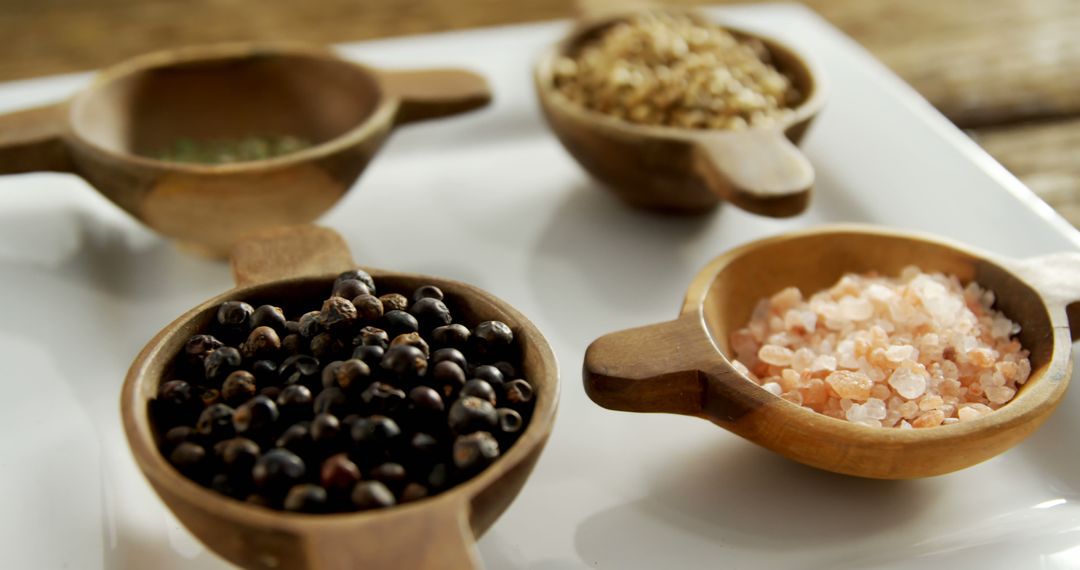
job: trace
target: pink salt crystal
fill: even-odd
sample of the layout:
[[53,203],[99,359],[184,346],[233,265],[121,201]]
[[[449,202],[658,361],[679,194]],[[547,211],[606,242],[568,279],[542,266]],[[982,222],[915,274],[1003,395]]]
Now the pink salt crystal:
[[837,367],[837,359],[833,356],[825,354],[815,357],[809,368],[812,372],[829,371],[835,371]]
[[988,367],[993,365],[997,356],[993,350],[985,347],[981,347],[977,348],[973,348],[967,352],[967,357],[968,361],[977,366],[982,367]]
[[816,312],[792,309],[784,313],[784,324],[786,329],[791,330],[801,330],[807,333],[812,333],[816,331],[817,316]]
[[995,367],[996,371],[1001,374],[1002,378],[1007,382],[1012,382],[1016,381],[1019,375],[1020,368],[1015,362],[1007,361],[996,363]]
[[829,386],[842,398],[863,401],[869,397],[873,382],[868,376],[859,372],[838,371],[831,374],[825,379]]
[[785,393],[790,391],[797,390],[802,387],[801,377],[799,373],[792,369],[788,368],[782,370],[779,383]]
[[775,396],[780,396],[782,393],[782,388],[778,383],[774,382],[768,382],[764,384],[763,383],[762,388]]
[[825,404],[827,397],[827,390],[823,381],[819,379],[815,378],[808,381],[802,391],[804,405],[816,405]]
[[953,417],[952,417],[947,417],[942,420],[942,425],[949,425],[960,422],[957,418]]
[[919,397],[926,391],[927,383],[927,377],[924,372],[920,371],[917,366],[909,362],[905,362],[892,373],[888,380],[888,384],[900,395],[906,398],[911,399]]
[[905,419],[906,420],[901,420],[899,428],[902,429],[913,429],[911,424]]
[[803,299],[801,291],[796,287],[787,287],[773,295],[769,300],[772,307],[779,312],[783,312],[801,303]]
[[803,400],[801,392],[794,390],[796,391],[784,392],[781,396],[782,398],[791,402],[797,405],[803,405]]
[[792,350],[781,346],[766,344],[759,349],[757,356],[761,361],[774,366],[787,366],[791,364],[794,354]]
[[1017,390],[1007,386],[993,386],[985,389],[985,395],[990,402],[996,404],[1003,404],[1011,400]]
[[884,352],[885,358],[891,362],[898,363],[908,360],[913,360],[915,356],[915,348],[909,345],[890,345]]
[[870,397],[863,406],[863,413],[867,418],[877,420],[885,419],[887,412],[885,404],[881,399]]
[[927,411],[939,409],[944,405],[943,399],[937,395],[926,395],[918,400],[918,408],[922,411]]
[[944,414],[938,410],[932,410],[919,415],[912,423],[913,427],[918,428],[933,427],[941,424],[944,419]]
[[968,404],[959,408],[957,412],[957,416],[960,421],[969,421],[980,417],[992,411],[992,409],[985,405],[976,403],[977,404]]
[[808,369],[812,363],[814,358],[814,352],[804,347],[795,351],[791,363],[791,368],[798,372]]
[[880,400],[884,400],[888,399],[891,393],[887,386],[879,383],[875,383],[872,387],[870,391],[870,395],[871,399],[875,398]]
[[904,418],[909,420],[914,418],[919,412],[919,406],[913,401],[907,401],[899,406],[899,411]]
[[838,302],[840,317],[843,319],[853,321],[861,321],[866,320],[873,316],[873,305],[866,299],[851,297],[845,297]]

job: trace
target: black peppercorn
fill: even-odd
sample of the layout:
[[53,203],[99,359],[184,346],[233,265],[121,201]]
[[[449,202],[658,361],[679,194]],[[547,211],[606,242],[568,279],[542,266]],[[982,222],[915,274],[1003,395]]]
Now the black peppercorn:
[[505,380],[503,374],[497,367],[490,365],[481,365],[476,367],[473,373],[473,377],[485,381],[494,387],[502,386]]
[[386,350],[380,364],[381,368],[390,372],[396,379],[409,380],[425,375],[427,368],[427,359],[423,352],[415,347],[407,345],[399,345]]
[[517,374],[515,367],[510,363],[506,361],[499,361],[493,365],[499,370],[502,375],[505,383],[505,378],[515,378]]
[[352,502],[357,509],[362,511],[390,507],[396,504],[394,496],[388,488],[383,483],[376,481],[360,481],[354,488],[351,495]]
[[208,469],[208,463],[205,448],[195,443],[189,442],[183,442],[176,447],[169,455],[169,459],[170,463],[186,476],[198,480],[202,480],[206,477]]
[[255,309],[249,320],[249,324],[252,329],[265,326],[272,328],[280,337],[290,333],[287,329],[287,320],[281,308],[270,305],[262,305]]
[[442,413],[445,409],[443,400],[439,393],[431,387],[425,386],[415,386],[409,393],[409,398],[412,409],[427,413]]
[[276,383],[278,376],[277,364],[272,360],[257,360],[251,364],[250,370],[258,383],[263,384]]
[[471,337],[473,345],[478,354],[488,356],[501,355],[513,343],[513,334],[511,328],[503,322],[494,320],[480,323],[473,331]]
[[467,396],[459,399],[451,407],[448,414],[448,420],[449,426],[454,433],[460,435],[481,431],[491,431],[496,427],[498,419],[496,409],[489,401],[480,398]]
[[320,375],[319,359],[308,355],[295,355],[285,359],[279,367],[279,375],[284,384],[300,384],[310,387],[308,388],[316,387],[316,382]]
[[430,298],[441,301],[445,299],[444,294],[441,289],[434,285],[424,285],[415,289],[412,296],[412,299],[414,303],[426,298]]
[[284,337],[281,342],[282,348],[282,352],[286,355],[298,355],[306,352],[309,345],[309,341],[297,333],[293,333]]
[[371,294],[375,294],[376,290],[376,285],[371,275],[362,269],[355,269],[341,273],[336,279],[335,283],[348,280],[358,280],[368,288]]
[[284,387],[276,400],[282,417],[294,421],[312,413],[312,409],[313,397],[311,392],[305,385],[295,384]]
[[409,333],[405,334],[399,335],[392,340],[390,344],[390,348],[403,345],[412,346],[418,349],[423,353],[426,358],[429,354],[429,347],[422,337],[419,333]]
[[431,333],[433,345],[442,348],[452,348],[463,349],[468,345],[471,334],[468,328],[460,324],[455,323],[435,328]]
[[356,321],[358,317],[357,310],[350,300],[337,296],[333,296],[325,301],[319,314],[318,321],[324,330],[335,331],[346,329],[352,326]]
[[467,397],[469,396],[483,399],[489,402],[493,405],[497,404],[497,396],[493,387],[487,382],[477,378],[467,381],[460,391],[460,397]]
[[392,490],[400,489],[406,482],[407,473],[404,467],[398,463],[388,462],[376,466],[369,471],[369,478],[381,482]]
[[390,293],[379,297],[384,307],[384,312],[388,312],[396,310],[401,311],[405,311],[408,306],[408,299],[403,295],[395,293]]
[[234,432],[232,420],[234,412],[232,408],[224,404],[217,403],[205,408],[200,415],[196,424],[196,431],[202,436],[214,442],[234,436]]
[[429,493],[428,489],[424,486],[415,482],[410,482],[405,487],[401,493],[400,500],[401,503],[407,503],[416,501],[427,497]]
[[509,382],[504,385],[504,396],[507,403],[513,407],[520,407],[525,405],[532,401],[534,396],[534,391],[532,386],[526,381],[522,379],[516,379]]
[[344,492],[350,490],[361,478],[360,470],[353,461],[349,459],[347,453],[338,453],[328,458],[323,462],[320,472],[320,481],[323,487],[332,492]]
[[194,399],[193,390],[189,383],[182,380],[170,380],[160,385],[158,391],[156,399],[160,407],[167,407],[171,410],[188,408],[192,403]]
[[372,382],[369,386],[364,389],[360,396],[365,405],[367,405],[370,411],[381,414],[385,414],[393,412],[399,408],[406,398],[406,394],[402,391],[389,384],[378,382]]
[[348,279],[336,282],[333,287],[331,294],[333,296],[340,297],[346,299],[352,299],[361,295],[365,295],[370,294],[370,290],[361,281],[354,279]]
[[497,440],[488,432],[481,431],[460,436],[455,440],[453,450],[453,460],[456,467],[463,472],[471,474],[477,472],[492,463],[500,454],[499,446]]
[[216,448],[220,447],[219,457],[228,474],[237,482],[246,481],[250,476],[255,463],[261,452],[259,445],[250,439],[238,437],[222,441]]
[[283,507],[287,511],[295,512],[316,513],[322,512],[326,510],[328,498],[327,491],[318,485],[308,484],[300,484],[294,486],[289,490],[283,503]]
[[281,388],[277,386],[268,386],[259,390],[259,394],[264,396],[276,402],[276,401],[280,394]]
[[255,463],[252,473],[254,483],[266,494],[279,497],[288,489],[302,481],[306,473],[305,463],[299,456],[285,449],[273,449],[260,456]]
[[385,416],[376,415],[368,417],[362,417],[353,422],[350,435],[355,443],[366,458],[376,457],[388,449],[401,434],[401,430],[393,419]]
[[324,361],[332,360],[343,353],[346,348],[343,341],[329,332],[317,334],[311,341],[310,346],[311,354],[317,358]]
[[382,302],[375,296],[368,294],[364,294],[353,298],[352,302],[356,309],[359,319],[366,322],[373,322],[380,318],[384,313],[384,308]]
[[452,361],[447,360],[440,362],[433,367],[430,382],[441,394],[444,399],[453,399],[464,385],[466,381],[465,373],[462,368]]
[[205,334],[199,334],[189,338],[185,345],[184,352],[189,363],[197,365],[201,364],[206,355],[215,350],[225,345],[213,336]]
[[303,337],[309,339],[323,331],[320,322],[321,311],[311,311],[302,315],[299,320],[299,334]]
[[209,381],[221,381],[231,373],[240,367],[242,360],[240,352],[236,349],[232,347],[224,346],[208,354],[204,360],[204,377]]
[[441,489],[447,486],[449,482],[449,469],[445,463],[438,463],[429,472],[427,478],[428,487],[435,489]]
[[178,426],[170,429],[166,432],[163,438],[162,447],[166,449],[173,449],[182,443],[192,441],[196,435],[196,431],[191,426]]
[[313,407],[315,414],[331,414],[338,415],[345,411],[348,403],[348,400],[345,394],[340,388],[334,387],[330,387],[322,390],[315,398]]
[[313,451],[313,442],[310,435],[310,422],[298,422],[288,427],[275,442],[275,447],[286,449],[298,455],[307,456]]
[[309,431],[312,440],[319,449],[326,450],[330,449],[337,441],[341,433],[341,427],[340,422],[336,416],[326,413],[320,413],[313,418]]
[[436,459],[440,444],[436,438],[426,433],[419,432],[410,437],[408,450],[410,459],[413,465],[418,465],[429,464]]
[[199,388],[198,395],[199,400],[203,407],[208,407],[221,402],[220,390],[209,388]]
[[277,420],[279,416],[279,412],[275,403],[269,398],[261,394],[252,398],[236,408],[232,418],[233,426],[237,434],[249,434],[256,435],[266,433]]
[[438,327],[449,325],[452,321],[451,313],[443,301],[435,298],[428,297],[417,300],[409,309],[409,313],[413,315],[419,324],[421,330],[426,332]]
[[268,326],[261,326],[253,329],[241,346],[241,353],[243,357],[250,360],[264,358],[271,358],[277,355],[281,348],[281,342],[280,338],[275,330]]
[[499,431],[503,434],[511,435],[516,434],[520,431],[524,423],[522,416],[515,410],[508,408],[497,408]]
[[442,348],[433,352],[431,356],[431,365],[434,366],[443,361],[449,361],[455,363],[463,372],[467,367],[467,361],[464,355],[461,351],[454,348]]
[[369,369],[378,368],[385,353],[384,349],[380,346],[366,345],[362,345],[356,347],[353,351],[352,358],[361,360],[368,365]]
[[323,383],[324,387],[331,387],[335,386],[340,388],[346,392],[356,389],[367,383],[370,373],[370,367],[362,360],[353,358],[345,361],[341,361],[335,366],[328,365],[323,372]]
[[248,321],[254,311],[251,305],[240,301],[226,301],[220,305],[217,314],[217,320],[219,324],[229,329],[244,330],[248,329]]
[[384,313],[383,317],[379,320],[380,328],[384,329],[388,334],[392,338],[402,334],[417,332],[419,331],[419,326],[416,319],[410,314],[402,310],[391,310]]
[[353,339],[353,346],[377,346],[385,350],[389,345],[389,335],[385,330],[372,326],[365,326],[360,330],[358,335]]
[[243,370],[238,370],[231,373],[224,381],[220,393],[224,401],[231,406],[237,406],[241,404],[257,394],[256,380],[253,374]]

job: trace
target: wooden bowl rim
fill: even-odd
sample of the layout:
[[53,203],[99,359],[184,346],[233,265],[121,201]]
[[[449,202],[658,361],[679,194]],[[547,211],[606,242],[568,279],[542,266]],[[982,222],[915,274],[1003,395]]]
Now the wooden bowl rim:
[[[388,95],[383,86],[379,70],[361,63],[342,57],[329,47],[289,41],[253,41],[220,43],[161,50],[139,55],[102,70],[89,85],[73,95],[67,104],[67,137],[96,152],[122,162],[160,171],[209,176],[258,173],[290,167],[332,155],[362,143],[373,136],[388,123],[392,123],[400,105],[400,99]],[[98,90],[122,78],[154,68],[163,68],[200,62],[254,59],[267,56],[296,56],[326,61],[351,67],[370,78],[374,86],[377,103],[364,120],[337,136],[307,148],[272,158],[221,164],[200,164],[161,160],[129,152],[120,152],[101,145],[79,132],[75,119],[80,107]]]
[[[680,314],[695,314],[701,323],[703,333],[724,365],[759,393],[766,406],[775,406],[776,410],[811,429],[843,440],[886,445],[904,445],[947,442],[953,440],[970,443],[974,434],[987,436],[1039,418],[1053,411],[1063,396],[1070,380],[1068,373],[1072,344],[1064,308],[1049,306],[1038,287],[1011,271],[1003,258],[946,238],[920,232],[896,230],[861,224],[830,224],[753,241],[725,252],[711,261],[697,273],[687,291]],[[704,303],[714,283],[721,278],[724,269],[733,262],[768,245],[830,234],[880,237],[921,242],[953,251],[973,260],[988,263],[1026,284],[1037,296],[1051,326],[1051,357],[1038,373],[1034,372],[1012,400],[1000,408],[974,420],[920,429],[873,428],[830,417],[785,400],[766,391],[748,378],[734,371],[727,356],[720,348],[705,315]]]
[[812,120],[823,109],[828,89],[821,66],[814,58],[771,35],[712,20],[693,10],[664,6],[663,11],[689,14],[703,19],[739,36],[754,38],[764,43],[770,51],[784,53],[797,63],[800,71],[810,79],[811,89],[799,105],[792,108],[793,114],[785,120],[774,124],[742,130],[718,129],[699,129],[637,124],[591,109],[568,99],[553,86],[553,65],[556,59],[577,43],[580,38],[601,27],[608,26],[642,11],[656,11],[655,7],[642,10],[626,10],[613,13],[599,19],[582,22],[560,41],[546,50],[534,64],[534,85],[541,100],[549,104],[553,110],[572,117],[593,127],[616,132],[626,136],[685,142],[696,142],[716,137],[733,137],[764,132],[782,132]]
[[[126,376],[121,393],[121,413],[124,430],[135,461],[146,478],[154,485],[165,485],[186,503],[206,512],[214,512],[225,518],[258,528],[303,534],[317,531],[327,525],[363,526],[406,517],[425,509],[469,513],[474,499],[545,446],[553,426],[560,393],[560,380],[557,360],[547,340],[530,320],[508,303],[480,288],[460,281],[414,273],[367,269],[374,278],[417,279],[436,284],[446,292],[475,296],[505,312],[515,320],[522,339],[537,351],[546,380],[542,385],[534,384],[536,391],[534,413],[526,429],[509,451],[476,476],[432,497],[382,510],[349,513],[307,514],[272,510],[223,496],[185,477],[169,464],[157,447],[150,424],[147,399],[141,396],[143,384],[151,379],[148,369],[162,359],[173,357],[162,353],[164,343],[197,315],[229,299],[244,298],[272,289],[319,281],[331,282],[338,273],[303,276],[234,288],[199,304],[168,324],[147,343],[133,362]],[[172,511],[173,505],[165,503]]]

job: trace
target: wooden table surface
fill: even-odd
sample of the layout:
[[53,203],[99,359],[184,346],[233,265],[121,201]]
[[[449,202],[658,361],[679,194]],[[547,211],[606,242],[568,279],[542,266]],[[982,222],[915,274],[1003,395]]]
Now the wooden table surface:
[[[1080,227],[1080,0],[805,0],[808,5],[868,48],[1068,219]],[[567,17],[574,13],[574,0],[4,0],[0,6],[0,36],[5,43],[0,60],[0,81],[103,67],[142,52],[188,44],[245,39],[288,39],[327,43]],[[718,4],[723,0],[670,0],[678,4]]]

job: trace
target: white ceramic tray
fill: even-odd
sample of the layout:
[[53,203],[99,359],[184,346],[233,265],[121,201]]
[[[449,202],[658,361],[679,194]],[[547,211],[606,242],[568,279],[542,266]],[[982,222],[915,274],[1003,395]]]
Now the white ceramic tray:
[[[613,413],[592,405],[581,389],[579,369],[585,346],[604,332],[672,318],[691,277],[702,264],[729,247],[761,237],[825,222],[860,221],[934,232],[1002,254],[1024,256],[1078,248],[1080,235],[861,48],[805,8],[779,5],[716,9],[717,18],[784,38],[820,59],[831,83],[831,98],[804,145],[819,174],[811,211],[794,219],[770,221],[728,207],[702,219],[661,218],[630,210],[599,190],[545,129],[530,86],[530,63],[566,30],[566,23],[510,27],[342,46],[348,55],[386,66],[469,65],[490,77],[498,99],[484,112],[398,131],[349,195],[322,220],[346,236],[357,259],[371,266],[444,275],[477,284],[517,306],[547,334],[562,364],[564,397],[551,441],[521,496],[478,544],[488,569],[811,568],[1080,568],[1080,460],[1074,439],[1080,431],[1080,390],[1073,389],[1055,416],[1031,439],[996,459],[952,475],[907,482],[858,480],[817,471],[782,459],[704,421],[683,417]],[[226,266],[182,255],[119,211],[79,180],[65,175],[38,174],[0,178],[0,365],[4,369],[0,409],[0,567],[8,569],[206,569],[226,566],[182,529],[149,488],[130,457],[118,417],[118,391],[130,361],[154,332],[195,304],[232,286]],[[0,111],[59,99],[86,83],[88,75],[76,75],[0,85]]]

